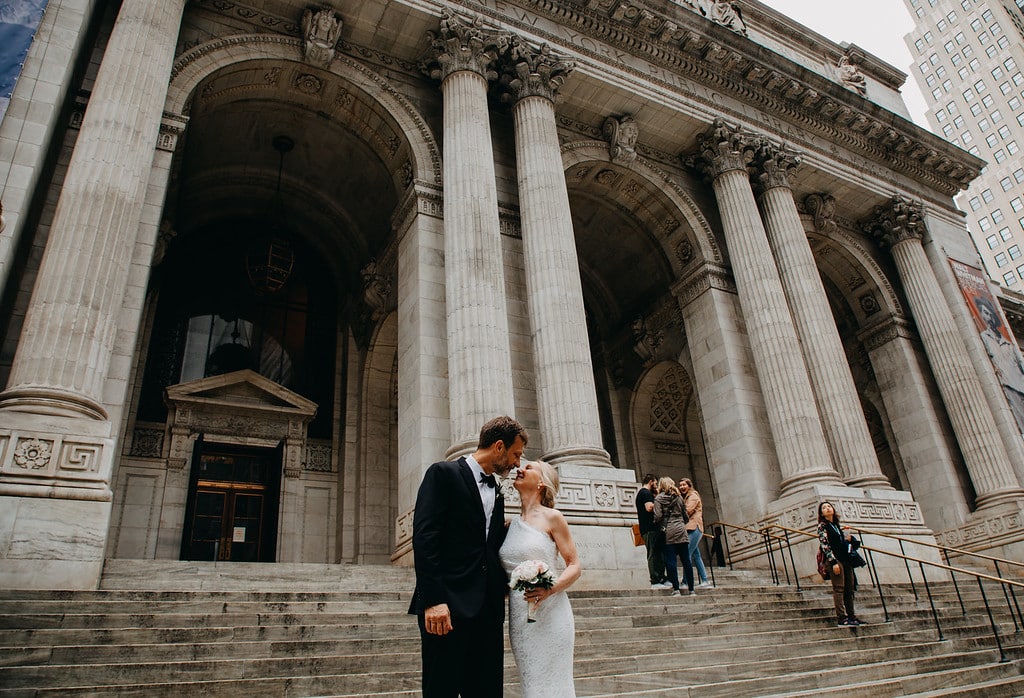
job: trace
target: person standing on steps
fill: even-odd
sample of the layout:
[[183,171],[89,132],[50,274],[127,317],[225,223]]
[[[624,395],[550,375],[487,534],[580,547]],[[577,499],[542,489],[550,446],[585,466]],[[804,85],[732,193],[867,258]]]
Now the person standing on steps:
[[421,636],[422,694],[425,698],[501,698],[503,694],[503,671],[505,596],[508,591],[507,579],[498,555],[506,534],[503,502],[494,475],[504,476],[519,464],[529,437],[524,427],[511,417],[496,417],[483,425],[475,453],[452,461],[434,463],[426,470],[417,495],[413,526],[413,544],[416,587],[408,612],[417,616]]
[[640,533],[645,545],[650,583],[652,589],[660,589],[672,586],[666,580],[664,557],[664,534],[661,529],[654,521],[654,502],[657,489],[657,477],[652,474],[646,474],[643,479],[643,483],[635,498]]
[[684,500],[684,504],[688,520],[686,527],[688,534],[688,540],[689,558],[696,570],[699,581],[698,588],[707,588],[711,587],[705,567],[700,553],[699,544],[703,536],[704,525],[702,510],[702,500],[699,493],[693,486],[692,480],[685,478],[679,481],[679,489]]
[[677,567],[677,559],[683,561],[684,580],[690,596],[695,594],[692,570],[689,560],[688,543],[688,535],[686,529],[687,517],[682,497],[671,477],[662,477],[658,484],[659,491],[654,501],[654,520],[664,529],[665,541],[664,559],[668,577],[673,589],[672,596],[681,595]]
[[824,501],[819,504],[817,530],[820,547],[830,567],[829,578],[832,584],[834,606],[837,618],[837,625],[841,627],[854,627],[865,624],[855,615],[854,600],[856,583],[853,566],[850,559],[850,546],[852,535],[847,528],[841,528],[839,513],[830,502]]

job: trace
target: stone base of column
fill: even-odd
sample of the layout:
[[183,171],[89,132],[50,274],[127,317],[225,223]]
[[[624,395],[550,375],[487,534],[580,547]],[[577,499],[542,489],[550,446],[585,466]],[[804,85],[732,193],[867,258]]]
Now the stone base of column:
[[[1024,498],[1020,498],[1015,501],[1006,502],[973,512],[962,526],[940,532],[936,536],[938,542],[942,545],[973,551],[996,557],[1019,561],[1024,560]],[[962,557],[963,564],[969,564],[985,567],[983,562],[969,557]]]
[[0,588],[15,589],[97,589],[102,574],[111,510],[111,502],[0,496]]
[[115,454],[110,422],[2,410],[0,433],[0,588],[94,589],[98,586],[108,536],[112,495],[109,484]]
[[[817,575],[815,561],[818,545],[816,537],[818,504],[822,501],[830,501],[838,511],[842,525],[857,529],[857,535],[865,545],[880,551],[900,552],[899,542],[868,531],[901,536],[908,541],[902,551],[908,556],[932,562],[942,562],[937,549],[914,543],[936,544],[935,535],[925,524],[921,510],[909,492],[886,489],[866,489],[843,486],[815,485],[805,491],[782,497],[770,503],[764,517],[754,522],[734,522],[756,531],[771,523],[812,534],[814,539],[790,533],[792,561],[787,550],[785,563],[793,575],[793,564],[802,583],[824,583]],[[729,550],[735,565],[768,569],[763,539],[757,535],[731,529],[727,533]],[[876,553],[873,558],[879,575],[883,583],[905,583],[909,580],[903,559]],[[858,572],[863,583],[869,580],[867,569]],[[921,578],[916,566],[912,564],[915,582]],[[776,565],[782,566],[776,545]],[[934,578],[929,570],[929,579]]]
[[544,454],[541,459],[558,468],[561,474],[563,468],[589,467],[606,468],[613,468],[608,452],[601,448],[582,446],[555,450]]

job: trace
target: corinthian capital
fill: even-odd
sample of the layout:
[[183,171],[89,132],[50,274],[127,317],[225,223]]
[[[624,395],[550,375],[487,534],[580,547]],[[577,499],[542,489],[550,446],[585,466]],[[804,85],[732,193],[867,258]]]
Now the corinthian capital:
[[720,119],[716,119],[709,131],[698,136],[698,147],[696,152],[683,158],[684,164],[697,169],[714,178],[728,171],[737,170],[746,171],[748,163],[752,160],[759,143],[753,135],[743,132],[739,127],[728,124]]
[[502,100],[514,104],[525,97],[534,96],[544,97],[554,102],[558,91],[568,76],[575,69],[575,63],[564,59],[552,53],[549,45],[545,44],[535,49],[514,35],[510,38],[510,44],[502,70],[501,83],[503,89]]
[[924,232],[924,224],[922,210],[922,205],[918,202],[913,202],[900,195],[895,195],[888,204],[876,206],[872,217],[865,222],[862,227],[864,231],[872,235],[882,245],[890,248],[901,242],[911,239],[922,239]]
[[508,42],[508,36],[485,32],[480,17],[474,17],[470,20],[459,17],[449,10],[445,8],[440,24],[439,32],[428,31],[431,55],[420,62],[420,69],[432,78],[442,80],[454,72],[465,70],[475,72],[490,80],[496,79],[497,75],[494,66],[500,53],[504,50]]
[[755,154],[755,163],[758,169],[757,178],[762,188],[766,190],[776,187],[790,188],[789,174],[797,169],[801,163],[801,157],[797,154],[787,151],[784,145],[777,145],[762,139]]

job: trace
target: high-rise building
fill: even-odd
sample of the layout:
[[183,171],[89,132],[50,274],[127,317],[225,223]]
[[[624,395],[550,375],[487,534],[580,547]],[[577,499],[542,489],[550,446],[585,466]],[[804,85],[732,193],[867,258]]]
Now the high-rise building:
[[904,37],[916,63],[911,70],[928,103],[927,119],[935,133],[988,162],[978,178],[955,199],[966,214],[969,227],[990,278],[1004,287],[1020,292],[1024,289],[1024,155],[1024,72],[1024,0],[904,0],[915,20],[916,28]]

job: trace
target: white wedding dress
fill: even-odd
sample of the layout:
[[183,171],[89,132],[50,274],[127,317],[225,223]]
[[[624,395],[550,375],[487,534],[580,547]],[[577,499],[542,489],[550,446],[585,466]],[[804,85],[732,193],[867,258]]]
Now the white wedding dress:
[[[510,642],[521,679],[522,698],[575,698],[573,678],[574,618],[568,597],[564,591],[552,595],[540,603],[535,612],[536,622],[527,622],[527,605],[522,592],[511,590],[509,605],[509,630]],[[511,523],[500,553],[503,569],[509,574],[519,564],[527,560],[542,560],[548,564],[553,576],[557,578],[560,568],[556,568],[557,548],[549,535],[530,526],[517,516]]]

